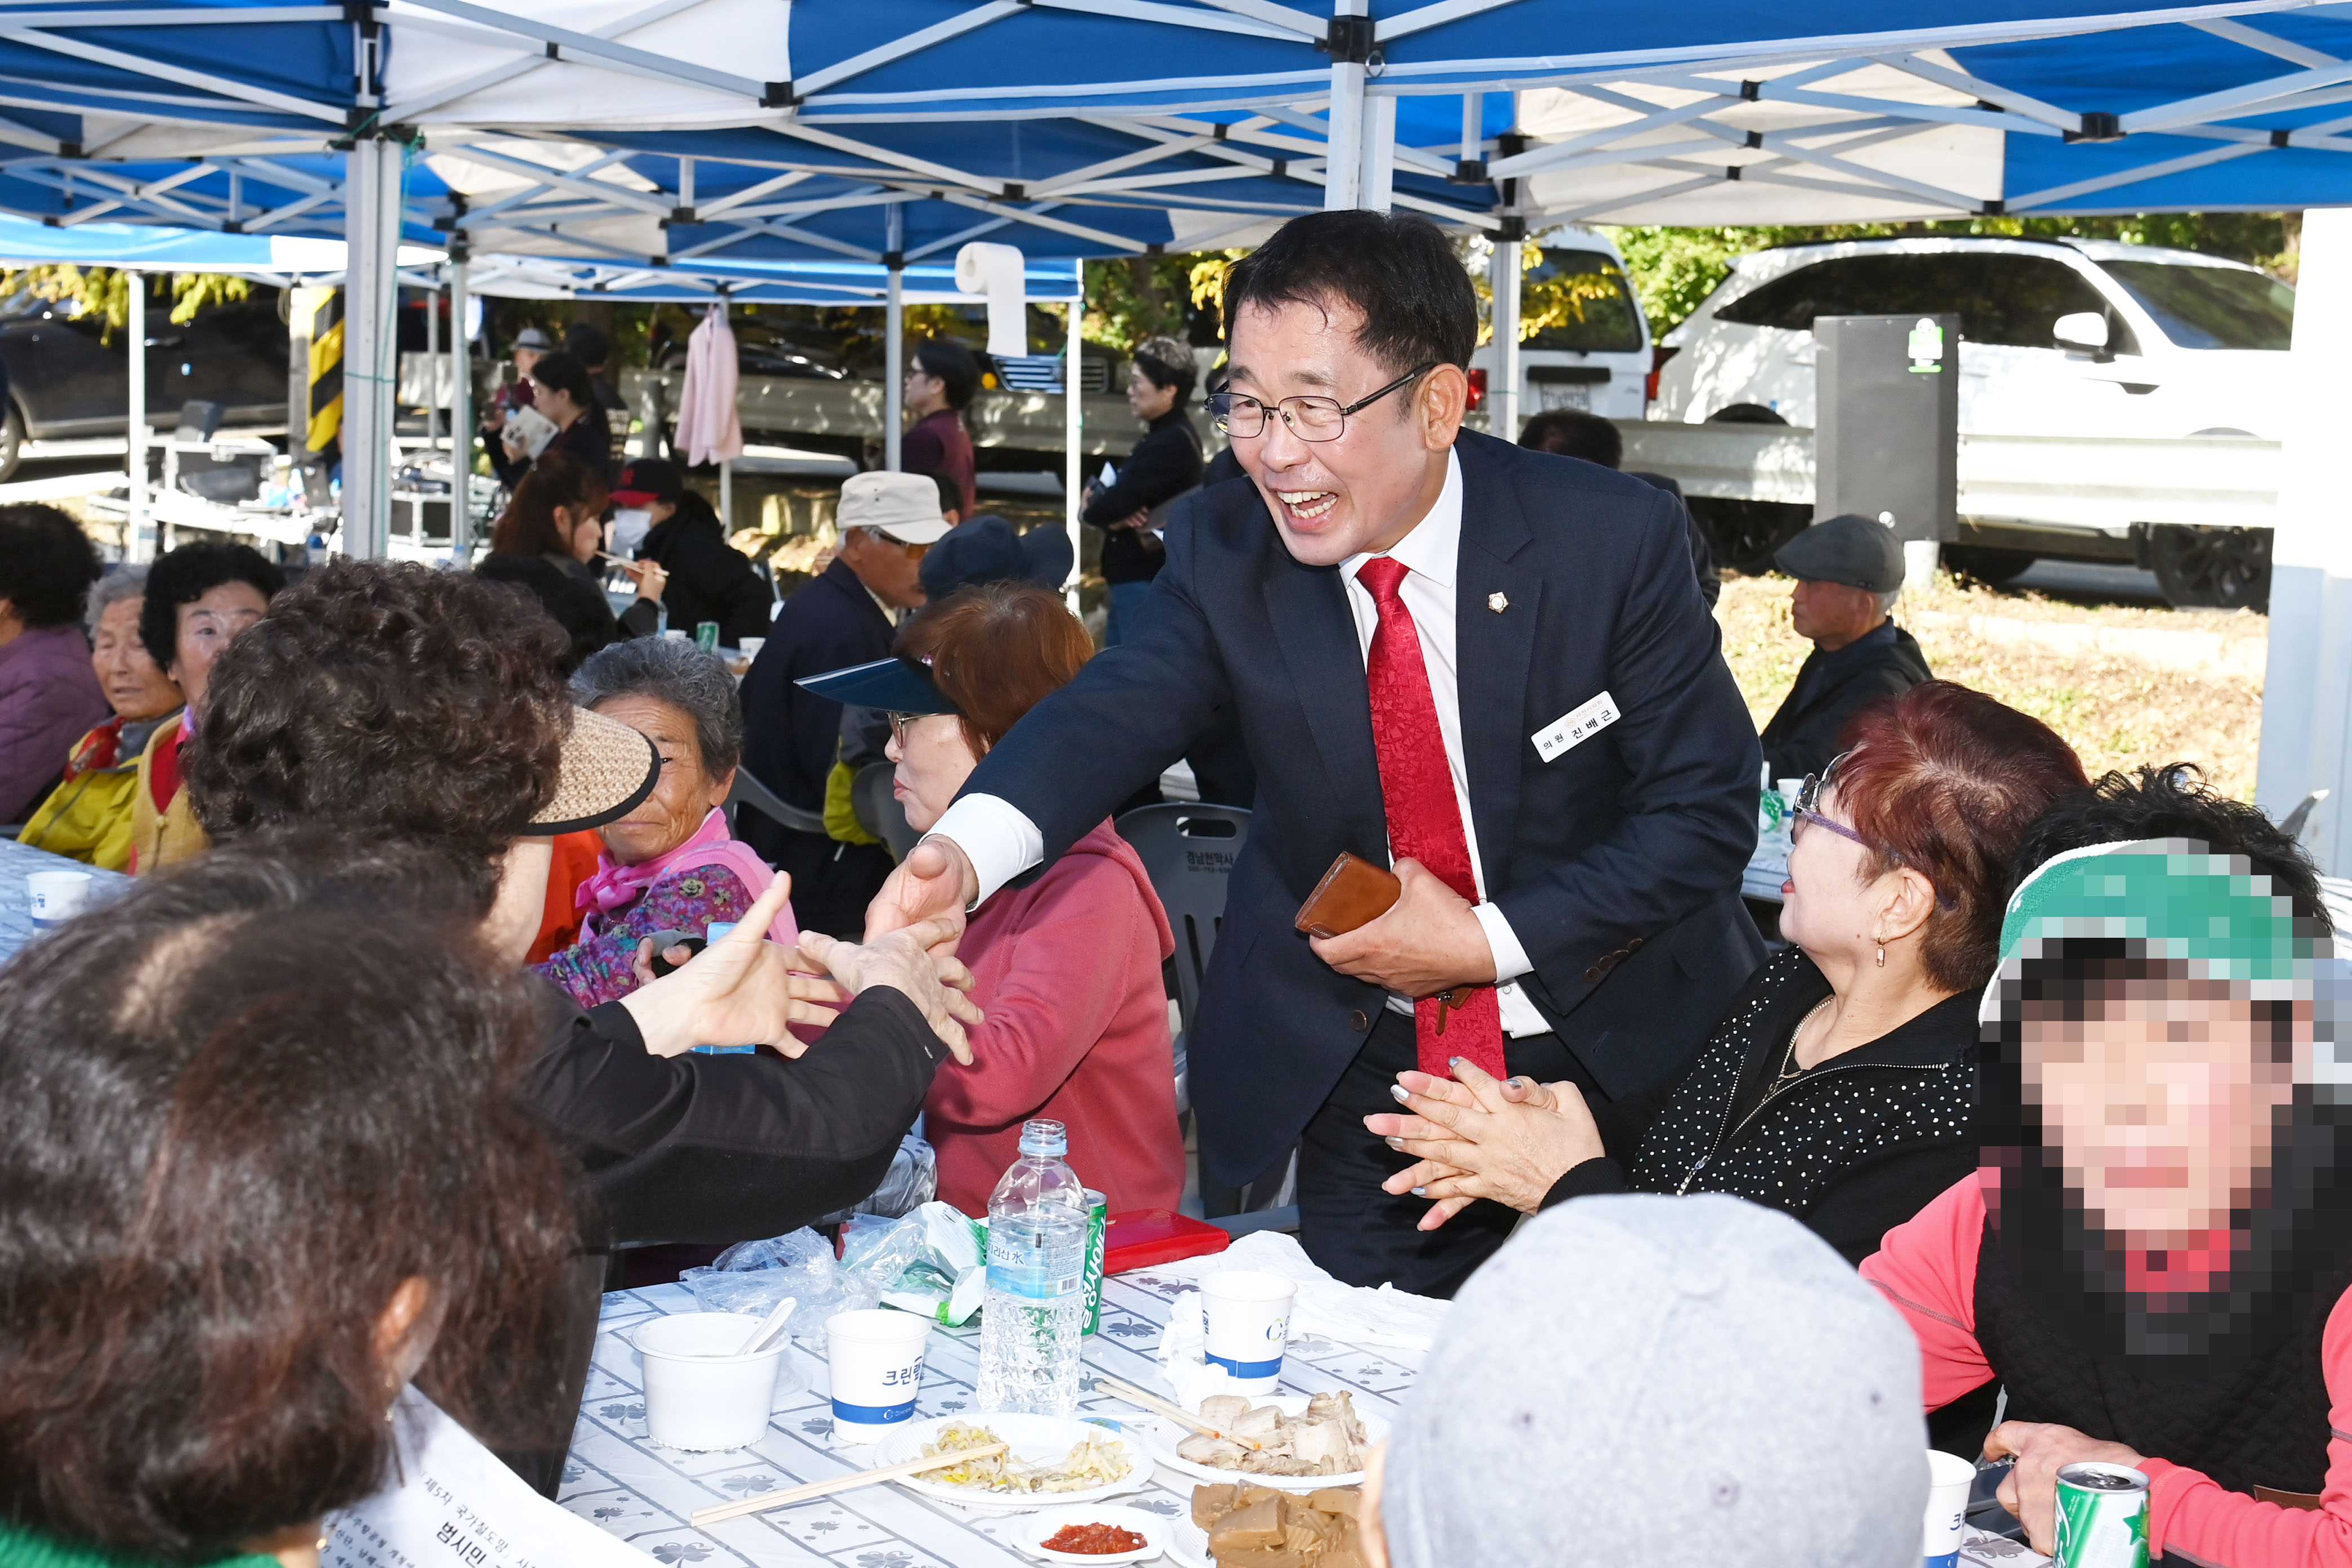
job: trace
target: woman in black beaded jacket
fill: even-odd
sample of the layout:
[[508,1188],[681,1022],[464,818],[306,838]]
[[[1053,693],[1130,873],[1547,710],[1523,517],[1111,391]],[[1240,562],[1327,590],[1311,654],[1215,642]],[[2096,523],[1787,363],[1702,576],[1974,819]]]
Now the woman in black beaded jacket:
[[1780,931],[1792,944],[1759,966],[1683,1076],[1649,1091],[1591,1105],[1574,1084],[1499,1083],[1460,1061],[1453,1081],[1402,1072],[1395,1093],[1407,1113],[1368,1117],[1370,1130],[1418,1160],[1385,1185],[1433,1199],[1423,1228],[1434,1228],[1474,1200],[1495,1200],[1530,1214],[1570,1197],[1600,1192],[1727,1193],[1790,1212],[1854,1262],[1976,1164],[1972,1120],[1978,995],[1995,963],[2008,864],[2029,824],[2056,797],[2088,786],[2076,754],[2044,724],[1963,686],[1932,680],[1856,714],[1845,730],[1845,750],[1799,799]]

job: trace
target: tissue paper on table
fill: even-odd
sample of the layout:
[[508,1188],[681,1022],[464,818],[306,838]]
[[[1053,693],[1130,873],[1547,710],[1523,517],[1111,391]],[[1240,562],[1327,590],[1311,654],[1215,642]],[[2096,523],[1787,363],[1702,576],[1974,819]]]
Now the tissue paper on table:
[[1000,244],[975,242],[964,244],[957,253],[953,272],[958,291],[986,298],[989,328],[987,352],[992,356],[1020,357],[1028,353],[1025,306],[1025,258],[1018,247]]
[[[1429,1348],[1452,1303],[1396,1290],[1386,1283],[1376,1289],[1345,1286],[1312,1262],[1291,1235],[1261,1231],[1242,1237],[1223,1252],[1157,1267],[1154,1273],[1192,1280],[1221,1270],[1246,1269],[1276,1275],[1297,1282],[1297,1291],[1288,1326],[1292,1341],[1312,1334],[1353,1346],[1406,1352],[1402,1358],[1415,1363]],[[1225,1368],[1205,1364],[1202,1310],[1198,1291],[1187,1291],[1175,1298],[1157,1352],[1163,1374],[1185,1408],[1197,1409],[1200,1398],[1232,1391]]]

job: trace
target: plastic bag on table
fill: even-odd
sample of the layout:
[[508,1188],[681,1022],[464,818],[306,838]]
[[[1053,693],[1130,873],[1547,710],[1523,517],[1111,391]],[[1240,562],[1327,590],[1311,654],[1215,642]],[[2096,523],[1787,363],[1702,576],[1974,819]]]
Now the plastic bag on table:
[[844,1268],[877,1289],[881,1302],[953,1326],[963,1324],[978,1310],[985,1292],[986,1227],[944,1202],[934,1201],[895,1221],[858,1215],[844,1225]]
[[908,1215],[936,1197],[938,1187],[936,1151],[916,1131],[906,1133],[888,1170],[875,1192],[849,1209],[826,1215],[816,1223],[823,1225],[845,1224],[858,1215],[876,1215],[895,1218]]
[[785,1297],[794,1297],[798,1303],[786,1321],[789,1332],[798,1338],[820,1334],[825,1320],[838,1312],[871,1308],[878,1303],[880,1290],[866,1277],[846,1273],[834,1257],[832,1246],[814,1230],[804,1228],[783,1237],[740,1243],[721,1253],[711,1267],[688,1269],[679,1277],[704,1310],[764,1315]]

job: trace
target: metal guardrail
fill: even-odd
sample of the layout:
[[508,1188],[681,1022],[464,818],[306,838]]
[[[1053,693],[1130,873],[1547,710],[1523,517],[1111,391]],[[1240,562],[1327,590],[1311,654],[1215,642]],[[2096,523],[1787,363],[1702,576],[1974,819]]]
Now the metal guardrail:
[[[1958,450],[1958,510],[1964,519],[2126,535],[2133,523],[2270,528],[2275,506],[2281,448],[2277,442],[2222,437],[2147,438],[1963,435]],[[1783,426],[1617,421],[1625,439],[1624,468],[1664,473],[1679,480],[1687,495],[1808,504],[1813,500],[1813,432]]]

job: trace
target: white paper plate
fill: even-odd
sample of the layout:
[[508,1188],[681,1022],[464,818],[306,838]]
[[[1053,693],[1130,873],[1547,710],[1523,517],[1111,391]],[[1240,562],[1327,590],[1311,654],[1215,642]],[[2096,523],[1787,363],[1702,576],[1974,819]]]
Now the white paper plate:
[[1206,1533],[1192,1521],[1189,1512],[1171,1521],[1167,1556],[1181,1568],[1215,1568],[1209,1551]]
[[[1118,1564],[1137,1563],[1160,1557],[1167,1549],[1172,1521],[1135,1508],[1097,1504],[1056,1507],[1024,1519],[1015,1538],[1024,1550],[1046,1562],[1074,1564]],[[1129,1553],[1086,1554],[1057,1552],[1042,1544],[1066,1526],[1089,1523],[1108,1523],[1143,1536],[1147,1545]]]
[[[1162,1415],[1142,1426],[1141,1437],[1152,1461],[1176,1474],[1211,1483],[1230,1482],[1261,1486],[1301,1495],[1328,1487],[1346,1487],[1361,1483],[1363,1471],[1323,1477],[1286,1477],[1221,1468],[1179,1458],[1176,1445],[1193,1433]],[[1310,1398],[1300,1394],[1254,1397],[1252,1406],[1272,1404],[1292,1417],[1304,1414]],[[1390,1423],[1379,1415],[1360,1410],[1356,1412],[1371,1445],[1383,1441],[1389,1436]]]
[[919,1477],[902,1478],[894,1483],[925,1498],[991,1514],[1022,1513],[1091,1502],[1139,1489],[1152,1478],[1153,1458],[1129,1431],[1101,1423],[1026,1414],[985,1413],[923,1419],[898,1426],[873,1447],[873,1463],[877,1468],[921,1458],[925,1444],[937,1442],[940,1430],[953,1424],[985,1427],[1011,1444],[1013,1454],[1029,1463],[1056,1463],[1089,1435],[1107,1436],[1134,1468],[1120,1481],[1082,1490],[1047,1493],[999,1493],[950,1485]]

